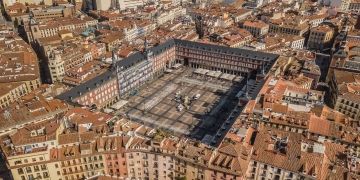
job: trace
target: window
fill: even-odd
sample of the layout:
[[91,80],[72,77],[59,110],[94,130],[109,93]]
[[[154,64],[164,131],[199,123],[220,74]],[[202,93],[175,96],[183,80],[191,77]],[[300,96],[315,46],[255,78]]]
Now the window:
[[30,167],[26,167],[26,171],[27,173],[31,173],[32,171]]
[[19,160],[17,161],[14,162],[15,165],[22,164],[21,160]]
[[34,172],[39,171],[39,167],[38,166],[34,166],[34,171],[36,171]]
[[20,168],[17,170],[19,175],[23,174],[24,173],[22,168]]
[[34,178],[34,177],[31,173],[29,176],[28,174],[28,179],[33,180]]

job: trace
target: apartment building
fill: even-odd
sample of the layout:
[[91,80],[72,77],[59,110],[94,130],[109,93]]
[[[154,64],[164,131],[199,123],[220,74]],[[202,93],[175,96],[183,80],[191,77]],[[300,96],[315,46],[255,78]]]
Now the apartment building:
[[137,9],[139,7],[144,5],[144,1],[142,0],[116,0],[116,7],[121,10],[132,9]]
[[241,21],[246,19],[246,17],[250,16],[252,12],[251,10],[247,9],[238,9],[234,12],[236,13],[232,13],[232,17],[233,17],[235,23],[237,23]]
[[351,11],[355,11],[356,12],[357,10],[357,13],[360,9],[360,1],[358,0],[351,0],[349,4],[349,6],[348,10]]
[[99,109],[111,106],[113,103],[118,101],[120,96],[118,82],[114,71],[108,71],[86,82],[86,86],[80,86],[82,87],[77,86],[70,90],[68,93],[72,95],[73,98],[66,100],[68,101],[72,101],[83,106],[91,106],[95,108],[99,108]]
[[104,43],[107,51],[111,51],[116,50],[114,49],[122,43],[125,39],[123,33],[119,32],[111,32],[113,33],[104,34],[100,36],[99,42]]
[[[143,85],[153,77],[152,62],[153,64],[153,62],[149,60],[149,58],[139,53],[127,57],[130,59],[134,58],[133,60],[127,61],[120,61],[119,65],[117,69],[117,78],[119,85],[119,90],[120,90],[119,94],[123,95],[127,95],[136,93],[137,88],[141,87]],[[128,63],[130,63],[135,63],[132,65]]]
[[[261,179],[272,178],[281,180],[290,179],[299,179],[304,178],[311,179],[315,179],[319,178],[321,169],[321,162],[323,157],[318,153],[324,153],[323,150],[316,149],[312,152],[302,148],[302,141],[301,134],[281,131],[273,129],[269,127],[257,132],[256,139],[253,146],[253,151],[247,172],[247,179]],[[305,159],[310,157],[312,158],[312,163]],[[287,162],[291,164],[291,166],[286,166]]]
[[120,136],[115,137],[108,137],[99,139],[98,143],[100,148],[97,150],[103,154],[104,163],[105,167],[105,171],[108,175],[112,176],[123,177],[128,177],[128,171],[126,157],[125,152],[126,154],[126,147],[128,147],[129,141],[132,140],[130,137],[124,136]]
[[[8,165],[12,172],[14,178],[21,179],[43,178],[48,179],[75,179],[88,178],[99,175],[108,175],[119,178],[152,179],[173,179],[177,177],[184,177],[192,179],[210,179],[216,177],[228,179],[240,179],[242,171],[240,169],[242,155],[236,151],[237,147],[230,144],[224,145],[215,153],[205,145],[196,143],[186,139],[178,140],[162,137],[159,132],[145,126],[122,119],[116,122],[112,132],[107,123],[112,120],[112,116],[99,112],[92,112],[83,108],[70,109],[61,119],[52,119],[39,123],[29,125],[20,129],[14,134],[3,136],[4,142],[1,146]],[[227,159],[226,163],[220,159]]]
[[97,24],[97,20],[91,18],[87,16],[82,15],[79,17],[75,17],[59,18],[58,17],[56,21],[49,21],[45,22],[39,21],[34,19],[29,22],[29,24],[25,24],[23,29],[24,35],[26,38],[28,42],[33,42],[38,39],[41,38],[47,37],[54,36],[58,35],[59,31],[64,30],[73,31],[77,29],[83,29],[83,30],[89,27],[95,27]]
[[81,84],[97,76],[98,75],[103,73],[107,71],[109,67],[109,65],[99,61],[93,60],[95,61],[86,62],[84,65],[71,68],[72,69],[67,70],[66,75],[63,79],[63,83],[72,86],[76,86]]
[[51,6],[43,9],[33,10],[30,12],[32,17],[37,20],[40,21],[47,21],[51,20],[55,18],[59,18],[63,17],[68,18],[66,17],[71,17],[75,14],[75,10],[73,5],[67,4],[63,4],[65,5]]
[[49,123],[46,121],[35,124],[28,125],[24,128],[19,129],[17,132],[7,137],[8,139],[5,140],[7,143],[3,149],[4,150],[8,150],[4,153],[9,156],[8,163],[9,166],[16,167],[11,169],[14,179],[27,179],[42,178],[47,179],[51,176],[57,179],[60,177],[54,173],[53,169],[55,168],[52,163],[47,164],[50,160],[49,154],[46,150],[57,146],[56,141],[57,130],[59,126],[57,123],[53,122]]
[[[343,161],[351,157],[358,149],[354,152],[346,152],[344,143],[348,145],[359,143],[358,135],[352,133],[356,129],[340,124],[344,117],[326,109],[312,113],[301,112],[288,114],[288,121],[304,119],[305,127],[309,128],[309,133],[294,130],[295,123],[292,128],[285,131],[273,125],[260,125],[258,129],[251,127],[246,130],[244,138],[239,141],[224,141],[216,148],[212,148],[204,144],[184,138],[169,138],[164,136],[164,132],[157,130],[123,119],[115,121],[113,116],[83,108],[73,108],[57,118],[19,128],[17,132],[3,136],[1,147],[7,164],[11,170],[14,178],[21,179],[43,178],[70,179],[90,178],[100,176],[111,176],[115,178],[144,179],[157,179],[162,180],[178,178],[195,179],[224,179],[231,180],[268,178],[281,179],[318,179],[334,177],[333,171],[323,173],[322,169],[332,168],[338,170],[342,169],[350,176],[356,179],[360,176],[343,167]],[[344,174],[336,174],[342,179]],[[300,125],[296,126],[301,130]],[[337,143],[339,139],[342,143]]]
[[327,25],[320,25],[320,26],[313,28],[310,30],[310,34],[308,39],[307,48],[310,49],[318,50],[322,51],[331,47],[335,33],[336,33],[334,29],[331,27]]
[[[244,30],[246,32],[250,35],[246,36],[243,36],[240,34],[226,35],[222,40],[224,44],[230,47],[235,48],[241,47],[246,45],[247,44],[251,41],[253,37],[248,31]],[[243,34],[245,34],[244,32]]]
[[226,73],[240,75],[244,75],[256,69],[260,69],[264,66],[264,71],[267,72],[273,64],[273,62],[279,57],[274,54],[248,50],[214,45],[200,43],[182,40],[175,40],[176,48],[176,61],[190,67],[197,68],[202,68],[217,71],[221,71]]
[[254,37],[259,37],[264,35],[268,33],[269,31],[269,25],[261,21],[245,21],[243,25],[243,28],[250,32]]
[[38,4],[36,5],[43,3],[45,5],[52,5],[53,1],[52,3],[52,0],[15,0],[17,1],[11,0],[5,0],[2,2],[5,7],[10,6],[16,3],[27,4]]
[[[308,89],[299,88],[294,86],[288,86],[285,91],[283,96],[284,102],[292,104],[309,105],[322,105],[324,102],[324,97],[325,93],[321,91],[312,90]],[[311,85],[311,83],[310,83],[308,87],[312,86]]]
[[[273,33],[277,33],[293,35],[302,36],[309,30],[309,22],[307,18],[299,16],[291,15],[285,15],[284,17],[274,18],[275,19],[270,19],[269,26],[269,32]],[[314,23],[316,22],[318,21],[314,21]]]
[[180,6],[176,7],[172,7],[163,12],[157,17],[156,21],[157,25],[161,25],[169,21],[171,21],[177,18],[178,17],[186,14],[186,9]]
[[49,92],[49,88],[42,84],[42,87],[38,89],[23,97],[16,102],[11,104],[7,108],[0,111],[1,114],[0,119],[0,124],[1,126],[0,131],[0,135],[6,134],[11,132],[15,130],[15,127],[20,128],[32,123],[36,123],[44,121],[53,118],[58,114],[62,113],[67,110],[67,105],[63,102],[57,99],[46,99],[45,97]]
[[65,77],[66,72],[70,70],[72,68],[81,66],[88,62],[92,61],[93,59],[91,52],[86,49],[82,48],[80,44],[70,43],[66,43],[64,44],[56,47],[52,47],[54,48],[48,52],[47,61],[48,68],[51,76],[51,81],[54,82],[62,82],[64,77]]
[[0,49],[0,70],[1,74],[0,79],[0,109],[4,108],[8,106],[12,103],[18,100],[23,96],[31,92],[39,87],[41,83],[40,76],[40,72],[38,63],[38,59],[33,49],[24,41],[19,37],[11,32],[0,34],[1,39],[0,42],[2,45]]
[[295,35],[281,34],[270,34],[264,38],[265,48],[267,52],[279,53],[282,52],[292,49],[302,49],[304,45],[305,39],[304,37]]
[[109,22],[110,27],[115,29],[113,30],[116,30],[121,31],[124,35],[125,36],[125,40],[129,41],[129,42],[134,40],[139,37],[147,34],[155,29],[156,25],[156,23],[154,23],[148,20],[140,20],[132,19],[128,19],[126,20],[120,20]]
[[312,27],[316,27],[320,25],[320,24],[324,22],[325,18],[328,16],[325,12],[324,14],[317,14],[311,15],[305,18],[309,20],[310,21],[308,21],[311,26]]
[[14,4],[7,6],[4,13],[5,17],[9,18],[11,21],[18,25],[23,21],[24,22],[28,22],[30,18],[28,11],[36,10],[37,8],[41,9],[41,5],[34,5],[30,7],[20,3],[14,3]]
[[115,6],[115,4],[111,3],[114,1],[110,0],[96,0],[94,1],[93,2],[93,6],[95,7],[92,7],[96,10],[99,10],[106,11]]
[[[334,111],[333,109],[328,108],[329,110],[326,109],[321,112],[323,117],[312,116],[308,121],[308,131],[307,138],[315,141],[320,143],[325,142],[330,142],[338,145],[347,146],[351,148],[350,152],[345,156],[357,156],[354,154],[358,154],[360,150],[359,146],[355,145],[359,143],[358,138],[358,134],[356,133],[356,129],[349,124],[343,124],[344,121],[350,122],[354,120],[348,116],[343,114],[338,111]],[[356,122],[359,120],[355,120]]]
[[359,90],[358,90],[360,86],[358,82],[359,80],[359,74],[345,71],[338,70],[334,70],[334,72],[329,82],[331,95],[331,102],[334,106],[334,109],[339,111],[345,114],[354,119],[359,119],[360,117],[360,103],[358,95],[359,94]]
[[358,60],[360,57],[360,46],[355,39],[350,39],[346,42],[341,42],[343,43],[339,50],[337,51],[333,54],[332,59],[330,66],[332,69],[345,70],[355,72],[360,72],[360,63]]

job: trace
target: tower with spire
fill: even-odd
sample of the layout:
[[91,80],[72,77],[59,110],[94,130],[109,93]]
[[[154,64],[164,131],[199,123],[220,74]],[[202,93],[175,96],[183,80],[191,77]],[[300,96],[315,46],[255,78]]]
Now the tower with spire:
[[145,37],[144,44],[143,53],[145,56],[147,61],[148,60],[149,61],[152,55],[152,53],[150,49],[148,47],[148,43],[146,38]]
[[115,50],[112,50],[112,60],[111,67],[114,68],[115,68],[117,60],[117,58]]

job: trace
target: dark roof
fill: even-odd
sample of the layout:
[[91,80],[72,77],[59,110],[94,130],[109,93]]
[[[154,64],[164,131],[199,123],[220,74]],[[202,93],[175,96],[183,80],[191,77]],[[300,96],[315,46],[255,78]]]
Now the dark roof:
[[109,70],[102,74],[94,78],[89,80],[84,83],[79,85],[64,93],[63,93],[56,97],[56,98],[67,101],[72,101],[71,97],[74,98],[75,98],[89,91],[101,86],[101,85],[109,80],[114,77],[115,77],[115,70],[111,69],[109,69]]
[[176,45],[179,46],[179,45],[196,49],[200,49],[213,52],[223,53],[231,55],[235,55],[240,56],[246,58],[269,61],[273,61],[277,59],[279,55],[275,54],[256,51],[245,49],[237,48],[233,48],[225,46],[216,45],[203,43],[196,42],[184,40],[174,39]]
[[[230,54],[258,60],[274,62],[277,59],[278,55],[269,53],[236,48],[232,48],[224,46],[214,45],[202,43],[183,40],[176,39],[172,39],[149,49],[154,55],[160,54],[166,50],[173,47],[175,45],[179,46],[183,46],[191,48],[200,49],[214,52]],[[116,77],[115,69],[109,69],[108,71],[84,83],[79,85],[64,93],[56,97],[59,99],[67,101],[71,101],[75,98],[88,92],[100,86],[105,83],[112,78]],[[146,60],[146,56],[141,52],[137,52],[117,62],[116,65],[118,67],[122,67],[126,69],[145,60]]]
[[125,69],[134,65],[143,61],[144,60],[146,60],[146,56],[142,53],[141,52],[138,52],[134,53],[127,57],[117,62],[116,61],[116,66],[119,67],[124,67]]

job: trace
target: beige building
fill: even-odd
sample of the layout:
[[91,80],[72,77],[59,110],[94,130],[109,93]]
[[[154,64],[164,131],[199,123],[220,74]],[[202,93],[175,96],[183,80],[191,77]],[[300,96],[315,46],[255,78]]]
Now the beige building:
[[16,3],[27,4],[37,4],[52,5],[53,1],[51,0],[3,0],[3,3],[5,7],[10,6]]
[[5,147],[2,148],[8,158],[8,164],[11,170],[14,179],[22,180],[39,178],[48,179],[52,178],[57,179],[62,178],[56,173],[56,165],[53,163],[51,163],[51,156],[50,149],[57,146],[56,137],[58,133],[58,124],[54,123],[43,122],[39,123],[26,126],[26,128],[22,128],[18,129],[18,131],[11,135],[7,136]]
[[114,129],[112,133],[106,123],[114,118],[109,115],[80,108],[75,108],[64,114],[62,122],[53,119],[21,128],[15,133],[3,136],[5,142],[1,146],[14,179],[24,179],[29,180],[34,178],[53,179],[62,179],[66,180],[88,178],[101,175],[112,176],[116,178],[141,179],[152,179],[167,180],[184,177],[188,179],[232,179],[236,180],[241,179],[242,171],[239,165],[243,165],[241,153],[236,151],[240,147],[229,144],[220,146],[219,150],[213,152],[210,147],[186,139],[176,140],[165,138],[161,132],[145,126],[122,119],[113,124]]
[[350,1],[352,0],[341,0],[340,9],[341,11],[345,12],[349,10]]
[[39,87],[41,83],[40,78],[38,79],[32,80],[24,82],[17,82],[5,83],[1,83],[0,92],[0,109],[2,109],[9,106],[12,103],[18,100],[23,96],[29,93],[35,89],[35,88]]
[[359,120],[360,118],[360,98],[359,94],[360,90],[360,75],[356,73],[338,70],[334,70],[333,76],[329,78],[330,80],[329,84],[330,86],[331,101],[334,106],[334,109],[354,119]]
[[[271,19],[270,18],[269,28],[269,32],[274,33],[286,34],[293,35],[301,36],[309,30],[309,23],[308,19],[304,18],[300,16],[289,15],[285,15],[287,16]],[[316,22],[318,21],[314,21],[314,23]]]
[[351,11],[355,11],[356,12],[357,10],[357,13],[360,9],[360,1],[358,0],[351,0],[349,6],[349,10]]
[[93,2],[95,7],[94,8],[94,9],[99,10],[106,11],[110,9],[111,7],[112,9],[112,0],[96,0],[94,1]]
[[144,1],[142,0],[116,0],[117,6],[120,10],[133,9],[137,9],[139,7],[144,5]]
[[75,44],[67,43],[69,44],[65,44],[55,47],[49,52],[48,57],[48,66],[52,81],[53,82],[62,82],[66,72],[70,69],[74,67],[78,67],[83,65],[87,62],[89,62],[93,60],[93,58],[91,52],[86,49],[85,49],[79,44]]
[[321,51],[331,47],[335,31],[334,30],[334,29],[327,25],[320,25],[320,26],[313,28],[310,30],[310,34],[308,39],[307,48],[310,49],[319,50]]
[[0,70],[1,74],[0,79],[0,109],[4,108],[40,86],[41,82],[37,56],[31,47],[27,44],[19,37],[10,33],[13,33],[11,32],[0,35],[1,38],[0,43],[4,45],[0,47]]
[[178,17],[186,14],[186,9],[180,6],[176,7],[172,7],[168,9],[159,15],[156,20],[157,25],[161,25],[169,21],[171,21]]
[[31,14],[34,19],[41,21],[46,21],[54,19],[54,18],[69,17],[73,16],[75,12],[74,6],[72,5],[61,5],[57,6],[51,6],[44,9],[34,10],[31,11]]
[[65,30],[72,31],[80,29],[85,29],[89,27],[93,27],[96,26],[98,21],[90,17],[86,16],[82,16],[79,18],[71,17],[63,18],[59,18],[58,17],[56,21],[49,21],[45,22],[34,20],[30,21],[29,24],[25,24],[24,27],[25,35],[27,39],[28,42],[32,42],[40,38],[49,37],[58,35],[59,31]]
[[250,32],[254,37],[257,37],[262,36],[268,33],[269,31],[269,25],[261,21],[245,21],[243,25],[243,28]]

